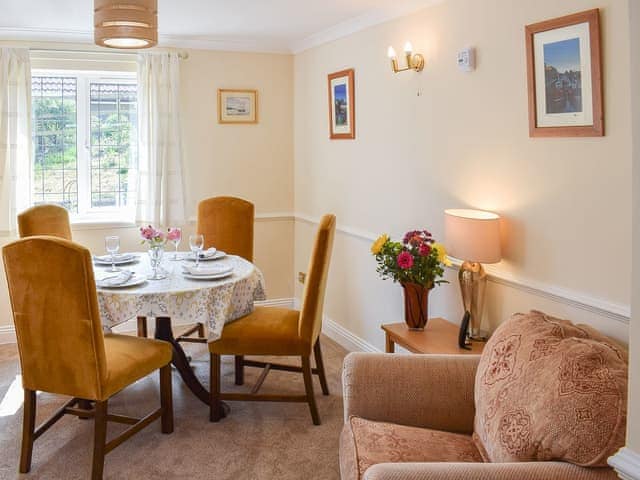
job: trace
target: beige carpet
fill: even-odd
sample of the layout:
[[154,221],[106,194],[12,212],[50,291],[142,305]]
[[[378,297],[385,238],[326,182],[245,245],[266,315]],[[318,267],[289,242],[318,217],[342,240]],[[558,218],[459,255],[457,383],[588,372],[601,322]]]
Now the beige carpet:
[[[307,404],[297,404],[232,402],[230,416],[216,424],[208,422],[208,408],[193,396],[184,386],[175,372],[173,381],[175,432],[170,435],[161,435],[159,423],[155,423],[107,455],[104,479],[214,479],[218,480],[267,479],[339,479],[338,456],[338,437],[342,425],[341,368],[345,350],[324,337],[323,350],[331,396],[322,396],[316,375],[314,384],[322,425],[313,427]],[[22,408],[14,414],[0,417],[0,479],[88,479],[90,471],[92,447],[92,422],[67,416],[36,441],[31,473],[27,475],[17,475],[21,431]],[[143,379],[110,400],[110,412],[139,416],[155,408],[159,401],[157,375]],[[0,401],[4,398],[19,369],[16,346],[0,344]],[[281,392],[304,392],[301,374],[271,371],[260,393]],[[223,357],[223,390],[249,389],[261,370],[246,368],[246,387],[234,387],[232,358]],[[186,348],[194,358],[194,370],[204,384],[208,385],[208,353],[205,345],[191,345]],[[42,393],[38,397],[38,423],[49,415],[64,402],[65,398]],[[120,431],[124,427],[113,425],[110,434]]]

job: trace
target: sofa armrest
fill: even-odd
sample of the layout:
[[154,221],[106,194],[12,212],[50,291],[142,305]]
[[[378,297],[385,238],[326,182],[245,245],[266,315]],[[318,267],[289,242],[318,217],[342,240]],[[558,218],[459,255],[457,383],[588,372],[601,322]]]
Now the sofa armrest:
[[615,480],[619,479],[612,468],[586,468],[563,462],[524,462],[522,463],[385,463],[372,466],[364,473],[363,480],[465,480],[469,479],[480,480],[509,480],[513,479],[524,480]]
[[386,354],[352,353],[345,358],[343,369],[343,386],[345,422],[351,415],[373,420],[461,433],[472,433],[475,412],[474,403],[474,384],[479,355],[408,355]]

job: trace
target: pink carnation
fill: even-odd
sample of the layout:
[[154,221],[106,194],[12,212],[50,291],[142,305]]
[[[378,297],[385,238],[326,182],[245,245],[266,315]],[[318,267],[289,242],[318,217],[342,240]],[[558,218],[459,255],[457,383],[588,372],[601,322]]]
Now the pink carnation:
[[397,263],[400,268],[405,270],[409,269],[413,266],[414,262],[413,256],[408,252],[407,251],[403,251],[398,255],[397,259]]
[[181,239],[181,230],[178,228],[170,228],[168,231],[167,235],[167,239],[171,241],[173,241]]
[[140,230],[141,235],[145,240],[149,240],[153,239],[156,232],[156,230],[150,225],[146,227],[141,227]]
[[425,243],[424,243],[419,246],[419,255],[425,257],[430,255],[432,248],[429,244]]

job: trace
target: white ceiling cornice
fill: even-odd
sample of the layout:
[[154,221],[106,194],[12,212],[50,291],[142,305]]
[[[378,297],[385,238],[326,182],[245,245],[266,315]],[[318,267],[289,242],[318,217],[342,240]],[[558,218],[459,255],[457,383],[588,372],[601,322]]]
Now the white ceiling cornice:
[[[345,21],[299,40],[291,42],[275,39],[235,39],[200,36],[172,35],[159,35],[159,46],[210,50],[248,52],[288,54],[296,54],[308,49],[327,43],[365,29],[414,12],[446,0],[406,0],[402,2],[396,1],[388,6],[371,10],[365,14]],[[17,28],[0,26],[0,40],[56,42],[93,43],[93,32],[63,29],[53,29],[22,27]]]
[[403,2],[396,1],[392,4],[383,8],[373,10],[363,15],[347,20],[325,30],[318,32],[288,46],[292,53],[296,54],[308,49],[330,42],[368,28],[412,13],[436,4],[441,3],[446,0],[407,0]]

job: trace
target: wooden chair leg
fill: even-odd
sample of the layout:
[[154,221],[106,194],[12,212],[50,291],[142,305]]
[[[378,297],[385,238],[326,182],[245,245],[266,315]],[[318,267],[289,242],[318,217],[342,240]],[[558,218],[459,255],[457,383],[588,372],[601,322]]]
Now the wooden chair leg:
[[218,422],[223,417],[221,412],[222,406],[220,398],[220,380],[221,370],[220,355],[211,353],[210,356],[210,422]]
[[314,346],[314,356],[323,395],[329,395],[329,391],[328,384],[326,378],[324,366],[321,349],[320,343],[320,339],[318,338]]
[[23,418],[22,444],[21,451],[20,465],[19,469],[20,473],[29,473],[31,466],[34,438],[36,407],[36,391],[24,389],[24,395]]
[[204,324],[199,322],[197,325],[198,327],[197,331],[198,333],[198,337],[201,338],[205,338]]
[[307,400],[314,425],[320,425],[320,419],[317,408],[313,388],[312,369],[311,367],[310,356],[302,356],[302,372],[303,374]]
[[92,480],[102,480],[103,477],[104,461],[106,450],[107,420],[108,410],[108,401],[95,401],[94,430],[94,446],[92,470]]
[[159,370],[160,378],[160,389],[162,413],[161,420],[161,429],[162,433],[167,434],[173,433],[174,429],[173,411],[172,392],[172,379],[171,364],[167,364]]
[[244,356],[240,355],[235,355],[235,385],[244,385]]
[[137,319],[137,336],[140,337],[147,337],[148,335],[147,318],[146,316],[138,316]]

